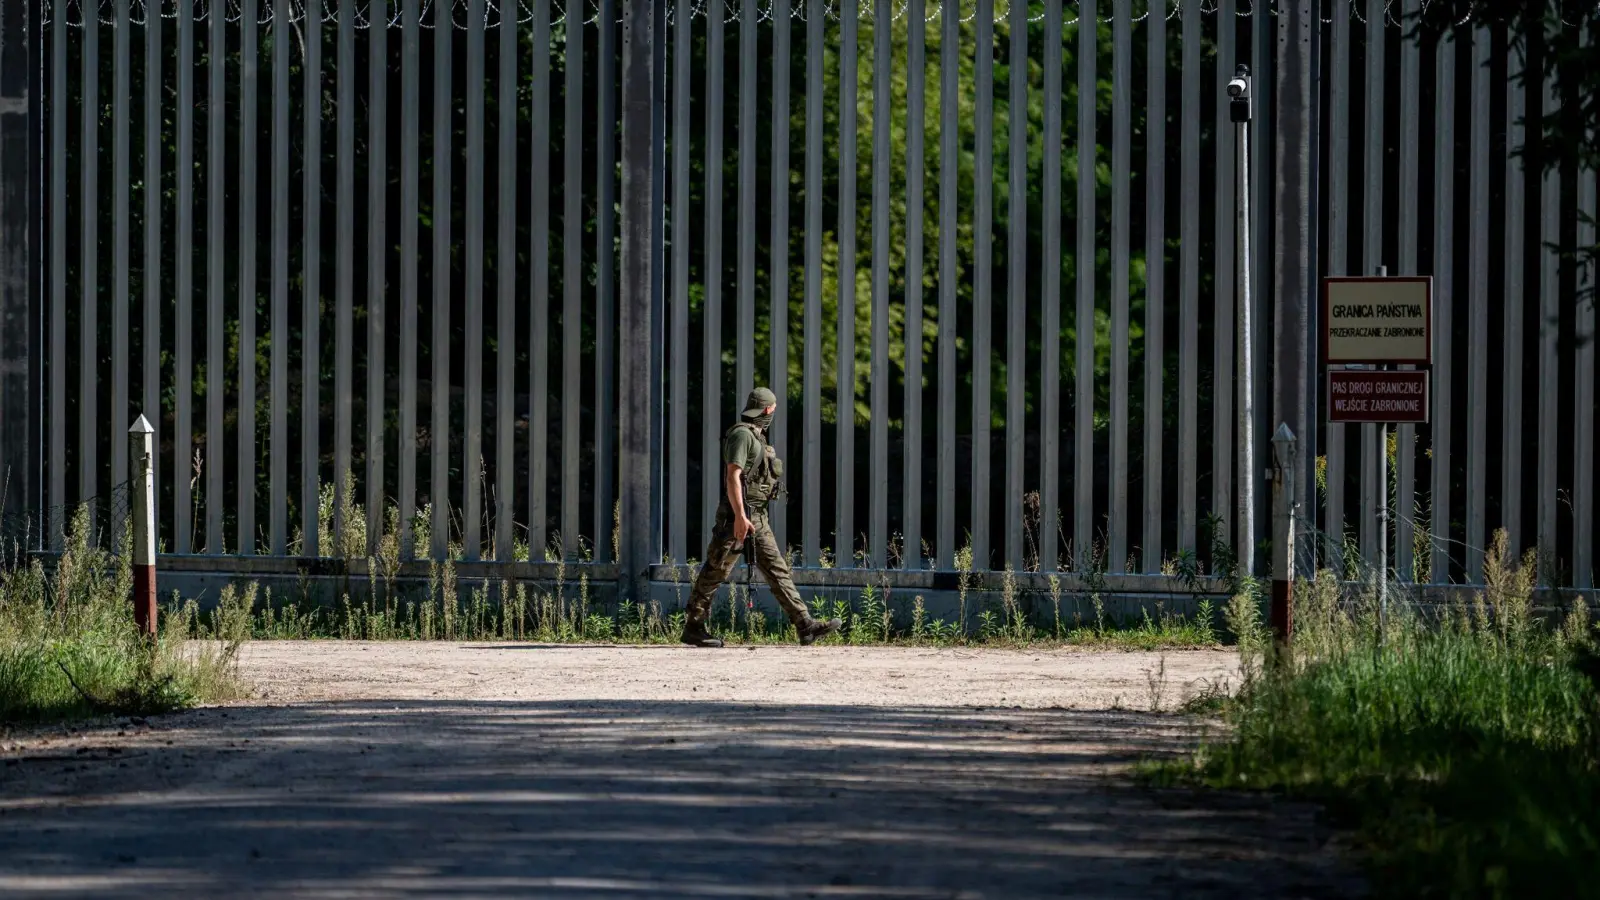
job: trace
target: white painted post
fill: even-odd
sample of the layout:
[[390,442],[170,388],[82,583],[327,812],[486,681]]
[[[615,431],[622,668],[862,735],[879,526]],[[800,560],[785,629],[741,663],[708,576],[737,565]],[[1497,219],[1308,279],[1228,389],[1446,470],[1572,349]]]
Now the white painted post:
[[132,561],[134,614],[136,625],[144,635],[154,638],[157,632],[154,455],[154,428],[141,414],[129,429],[133,475],[130,485],[132,505],[133,556]]

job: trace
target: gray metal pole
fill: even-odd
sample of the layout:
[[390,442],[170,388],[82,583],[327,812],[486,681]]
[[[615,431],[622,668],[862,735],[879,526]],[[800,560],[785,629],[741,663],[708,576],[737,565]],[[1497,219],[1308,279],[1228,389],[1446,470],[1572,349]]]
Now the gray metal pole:
[[[1308,375],[1305,334],[1308,326],[1307,307],[1311,284],[1309,266],[1315,243],[1310,207],[1312,199],[1311,136],[1316,114],[1311,86],[1311,44],[1316,14],[1309,0],[1287,3],[1278,19],[1280,55],[1274,95],[1277,172],[1275,204],[1276,214],[1274,285],[1274,417],[1290,434],[1310,434],[1306,403]],[[1282,488],[1290,512],[1306,508],[1298,492],[1301,482],[1291,476]],[[1280,617],[1275,584],[1272,622],[1281,635],[1288,635],[1288,620]],[[1294,558],[1282,555],[1293,536],[1292,528],[1286,537],[1274,537],[1274,546],[1287,564]],[[1288,614],[1288,593],[1284,593],[1282,614]],[[1285,569],[1285,579],[1293,569]]]
[[355,211],[355,87],[360,76],[355,65],[354,3],[350,0],[340,0],[337,16],[335,137],[336,143],[335,253],[336,257],[334,370],[335,422],[333,485],[335,500],[332,519],[335,547],[330,554],[341,557],[347,545],[346,536],[353,523],[346,520],[345,509],[354,501],[347,495],[352,474],[354,351],[354,275],[357,262],[354,249]]
[[257,200],[256,193],[258,144],[260,139],[257,95],[259,50],[257,0],[247,0],[243,3],[240,74],[241,92],[239,167],[240,174],[239,227],[240,258],[238,279],[239,325],[237,459],[237,553],[254,554],[258,550],[255,520],[256,506],[256,473],[257,341]]
[[1237,174],[1237,265],[1239,349],[1239,406],[1237,411],[1239,434],[1239,480],[1237,488],[1238,518],[1235,553],[1240,572],[1247,576],[1254,576],[1255,516],[1255,479],[1257,475],[1254,450],[1255,388],[1250,239],[1251,235],[1249,122],[1247,117],[1237,122],[1236,170]]
[[621,163],[621,325],[619,398],[621,535],[619,541],[619,588],[629,602],[640,602],[647,596],[649,551],[652,544],[651,491],[658,474],[651,456],[652,440],[651,412],[658,347],[652,343],[655,283],[660,273],[651,270],[655,257],[653,243],[659,235],[654,198],[659,156],[655,147],[654,107],[660,100],[664,85],[656,84],[655,31],[658,21],[647,3],[628,3],[625,12],[622,70]]
[[1292,635],[1292,589],[1294,577],[1294,511],[1296,507],[1296,437],[1287,424],[1281,422],[1272,440],[1274,463],[1271,473],[1273,489],[1273,562],[1269,621],[1280,645],[1287,645]]
[[40,106],[29,104],[30,72],[36,69],[41,47],[31,2],[24,0],[0,1],[0,44],[6,48],[0,55],[0,101],[8,112],[0,115],[0,196],[6,197],[8,214],[0,219],[0,476],[11,488],[0,493],[0,514],[16,514],[31,505],[37,446],[29,441],[39,409],[30,402],[30,361],[35,351],[30,327],[30,259],[37,257],[39,248],[29,240],[31,215],[15,215],[15,205],[35,188],[30,165],[42,121],[36,114]]
[[[84,15],[82,53],[83,79],[81,87],[82,129],[80,136],[81,243],[80,247],[79,392],[79,502],[85,502],[96,495],[99,481],[97,388],[100,375],[98,314],[100,285],[98,276],[100,215],[99,210],[99,159],[98,138],[101,98],[98,83],[98,4],[93,4],[93,12]],[[91,532],[97,519],[95,513],[97,505],[90,507]]]
[[462,535],[463,558],[478,561],[482,551],[482,493],[483,381],[482,377],[485,285],[484,171],[485,101],[485,0],[469,0],[466,72],[466,151],[465,242],[464,420],[465,426],[462,472],[464,504]]
[[[1389,525],[1388,480],[1388,460],[1387,456],[1388,424],[1377,424],[1376,429],[1376,458],[1377,482],[1373,489],[1376,493],[1376,585],[1379,602],[1380,628],[1380,640],[1386,632],[1388,599],[1388,569],[1389,565],[1388,544]],[[1387,277],[1387,266],[1378,266],[1375,271],[1378,277]]]

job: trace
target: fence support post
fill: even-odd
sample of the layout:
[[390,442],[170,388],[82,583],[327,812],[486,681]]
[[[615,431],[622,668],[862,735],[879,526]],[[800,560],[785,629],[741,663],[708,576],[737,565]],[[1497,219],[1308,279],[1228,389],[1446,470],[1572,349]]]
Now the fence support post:
[[[1273,415],[1306,445],[1308,457],[1316,444],[1314,364],[1313,314],[1317,279],[1316,198],[1316,136],[1319,117],[1317,95],[1312,89],[1319,18],[1310,0],[1288,0],[1277,18],[1278,61],[1275,67],[1271,138],[1274,142],[1273,220],[1275,224],[1273,284],[1272,293],[1274,305]],[[1314,484],[1310,462],[1303,455],[1301,477],[1289,486],[1291,510],[1301,506],[1294,488],[1308,489]],[[1275,536],[1275,570],[1282,544]]]
[[664,21],[654,3],[632,2],[625,4],[623,27],[621,153],[621,251],[619,375],[617,395],[619,399],[619,590],[623,599],[640,603],[647,599],[649,566],[658,558],[660,539],[660,464],[661,366],[660,314],[663,267],[661,205],[664,159],[662,125],[657,113],[664,102],[664,75],[656,46],[663,39]]
[[[37,77],[40,66],[39,4],[23,0],[0,0],[0,211],[0,324],[0,513],[15,514],[42,507],[40,485],[42,469],[38,455],[41,409],[38,385],[41,374],[38,286],[39,139],[42,123]],[[30,531],[28,550],[37,547],[39,536]]]
[[142,413],[129,429],[132,464],[131,492],[133,553],[132,563],[134,616],[139,632],[153,639],[157,633],[154,455],[154,429]]
[[1292,638],[1292,595],[1294,555],[1295,470],[1297,453],[1296,438],[1286,422],[1281,424],[1272,438],[1274,466],[1268,473],[1272,486],[1273,511],[1272,568],[1270,623],[1276,639],[1281,646],[1287,646]]

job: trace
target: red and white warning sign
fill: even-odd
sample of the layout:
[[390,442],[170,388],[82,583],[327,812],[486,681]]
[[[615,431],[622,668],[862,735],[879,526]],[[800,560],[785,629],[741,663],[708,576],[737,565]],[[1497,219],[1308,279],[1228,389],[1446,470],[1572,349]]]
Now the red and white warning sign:
[[1328,372],[1327,414],[1330,423],[1427,423],[1429,411],[1429,373],[1425,371],[1386,371],[1335,369]]

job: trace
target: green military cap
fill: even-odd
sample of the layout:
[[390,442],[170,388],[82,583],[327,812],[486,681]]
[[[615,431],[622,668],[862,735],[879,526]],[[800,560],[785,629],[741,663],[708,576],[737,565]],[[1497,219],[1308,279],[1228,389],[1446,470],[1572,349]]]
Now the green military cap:
[[772,391],[764,387],[757,387],[750,394],[744,406],[743,416],[759,416],[764,414],[769,406],[776,406],[776,397]]

